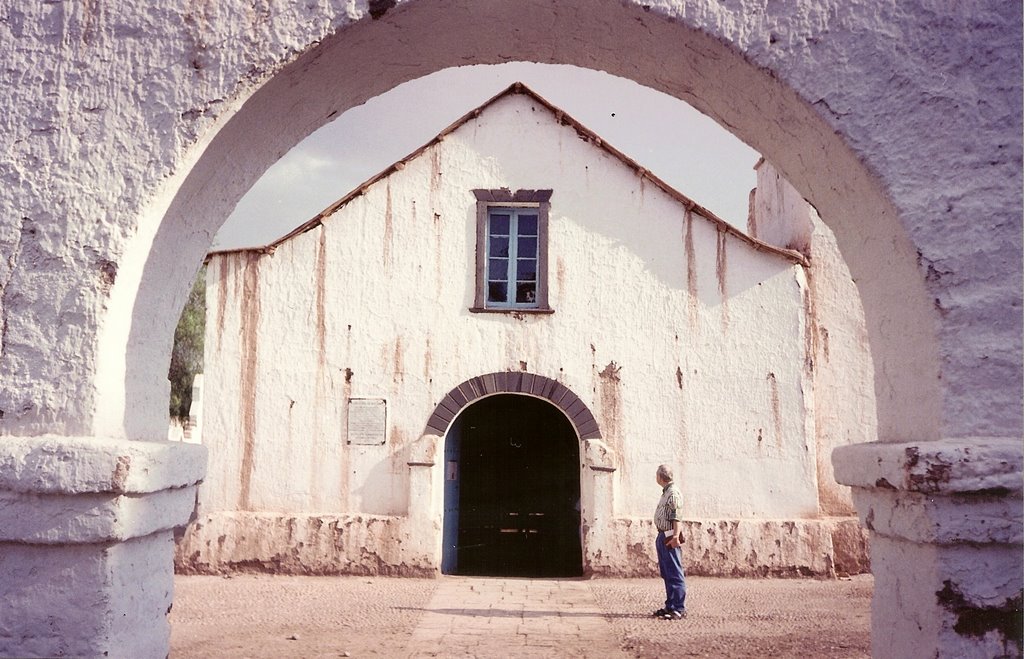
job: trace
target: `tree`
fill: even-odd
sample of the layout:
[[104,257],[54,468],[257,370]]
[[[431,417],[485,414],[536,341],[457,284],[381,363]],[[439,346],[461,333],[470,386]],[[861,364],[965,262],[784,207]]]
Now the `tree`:
[[192,398],[192,385],[195,375],[202,372],[203,364],[205,321],[205,293],[206,265],[204,264],[200,269],[193,284],[187,301],[176,327],[168,378],[171,384],[171,390],[169,411],[171,416],[183,420],[188,419]]

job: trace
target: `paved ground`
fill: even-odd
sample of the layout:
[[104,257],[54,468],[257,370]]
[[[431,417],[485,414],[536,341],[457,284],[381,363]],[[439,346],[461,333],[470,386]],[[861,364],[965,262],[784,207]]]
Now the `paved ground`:
[[869,657],[871,576],[836,581],[687,578],[689,618],[677,622],[651,619],[648,613],[662,604],[664,592],[659,579],[560,580],[447,577],[436,579],[399,579],[375,577],[287,577],[244,575],[232,577],[177,577],[175,603],[171,616],[173,657],[647,657],[684,656],[737,657]]

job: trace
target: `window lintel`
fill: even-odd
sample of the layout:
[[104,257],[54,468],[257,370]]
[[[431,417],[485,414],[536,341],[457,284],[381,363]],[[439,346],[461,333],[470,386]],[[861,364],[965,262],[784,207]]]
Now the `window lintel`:
[[507,188],[499,188],[497,189],[473,189],[472,191],[477,201],[484,202],[509,203],[538,203],[550,201],[553,190],[549,189],[519,189],[514,192]]

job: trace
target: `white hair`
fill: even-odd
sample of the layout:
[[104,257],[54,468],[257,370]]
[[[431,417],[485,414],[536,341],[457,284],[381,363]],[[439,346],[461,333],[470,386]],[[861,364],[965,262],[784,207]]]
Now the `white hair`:
[[674,480],[672,468],[668,465],[664,464],[660,464],[657,469],[657,477],[665,482],[669,482]]

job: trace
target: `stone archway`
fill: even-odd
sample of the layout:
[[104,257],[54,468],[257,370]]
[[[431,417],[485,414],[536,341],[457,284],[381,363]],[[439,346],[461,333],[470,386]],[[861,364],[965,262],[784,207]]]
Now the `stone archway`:
[[573,426],[581,441],[602,438],[597,421],[587,406],[576,394],[556,380],[532,373],[509,371],[492,373],[470,379],[453,388],[438,404],[428,420],[425,432],[443,436],[451,423],[460,412],[480,398],[501,393],[517,393],[545,399],[560,409]]
[[[33,437],[0,442],[15,468],[3,482],[27,517],[38,511],[40,491],[70,500],[84,492],[101,493],[116,505],[196,482],[202,459],[162,447],[128,447],[120,440],[162,437],[170,337],[193,273],[222,218],[271,161],[331,116],[403,81],[449,65],[522,59],[602,68],[690,102],[766,155],[830,222],[864,299],[877,378],[881,446],[853,447],[837,454],[837,476],[859,490],[862,513],[876,531],[875,644],[879,653],[924,647],[988,649],[1008,632],[997,622],[1021,581],[999,582],[997,573],[1019,574],[1021,463],[1021,7],[1013,2],[997,8],[953,7],[940,16],[924,5],[901,6],[899,13],[864,5],[785,4],[749,11],[710,0],[485,3],[450,0],[407,0],[392,9],[337,1],[259,13],[228,4],[180,9],[138,5],[110,12],[87,5],[35,5],[12,13],[2,51],[43,83],[4,88],[11,159],[0,203],[14,210],[3,218],[0,300],[4,331],[0,360],[0,433]],[[8,528],[2,539],[27,558],[43,543],[92,543],[146,537],[180,522],[167,505],[151,504],[163,513],[131,530],[106,528],[92,534]],[[158,603],[128,631],[80,621],[67,629],[81,641],[72,652],[96,653],[116,642],[165,633]],[[55,452],[86,464],[71,481],[48,456]],[[59,63],[60,76],[39,70],[43,62]],[[25,30],[25,25],[53,25],[53,34]],[[889,515],[899,502],[915,519]],[[964,616],[985,622],[961,633]],[[0,574],[5,583],[18,583],[14,567]],[[70,587],[104,592],[102,583]],[[985,584],[1003,583],[994,596]]]
[[[451,430],[465,411],[477,403],[494,396],[519,395],[538,399],[547,403],[565,419],[578,444],[576,456],[580,461],[578,489],[578,521],[581,533],[582,572],[589,575],[600,569],[593,560],[610,550],[609,531],[601,529],[602,521],[613,518],[613,477],[618,457],[603,441],[600,427],[588,406],[570,389],[556,380],[535,373],[506,371],[474,377],[456,386],[444,396],[427,421],[424,436],[445,438],[435,444],[434,452],[444,453],[444,460],[439,455],[427,456],[424,464],[434,467],[435,462],[442,465],[452,458]],[[449,499],[452,495],[446,475],[438,480],[446,483],[439,499]],[[438,501],[437,509],[449,512],[450,502]],[[449,528],[444,532],[449,536],[456,532]],[[447,553],[442,551],[442,563]]]
[[[411,0],[375,20],[344,25],[280,69],[258,89],[242,82],[205,143],[182,155],[183,176],[149,212],[120,269],[109,300],[110,317],[124,320],[105,324],[98,345],[95,425],[97,434],[149,438],[164,427],[165,375],[153,365],[168,360],[170,334],[184,295],[166,295],[169,282],[178,282],[183,292],[213,235],[240,196],[280,154],[338,113],[401,82],[448,66],[516,60],[566,63],[607,70],[685,100],[730,128],[734,134],[766,155],[827,219],[862,293],[876,372],[886,374],[875,381],[880,437],[903,441],[938,438],[941,423],[935,305],[920,273],[915,248],[886,190],[820,110],[807,102],[780,74],[768,75],[743,59],[753,53],[715,38],[679,14],[663,14],[613,2],[550,3],[533,0],[515,5],[467,3],[457,0]],[[515,28],[519,35],[510,49],[494,32]],[[370,75],[400,52],[401,63]]]

